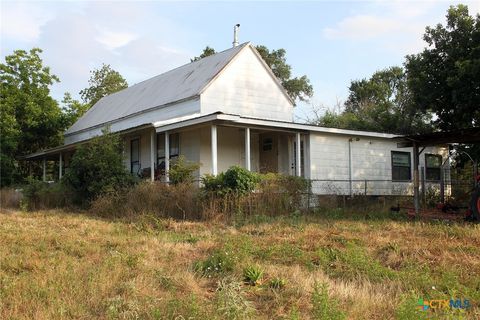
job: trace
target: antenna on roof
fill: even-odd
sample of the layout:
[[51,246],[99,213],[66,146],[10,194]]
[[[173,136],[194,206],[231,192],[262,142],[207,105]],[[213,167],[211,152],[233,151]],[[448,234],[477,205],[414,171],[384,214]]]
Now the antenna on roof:
[[236,24],[234,27],[234,40],[232,44],[233,44],[233,48],[234,47],[238,46],[239,42],[238,41],[238,32],[240,25],[241,24]]

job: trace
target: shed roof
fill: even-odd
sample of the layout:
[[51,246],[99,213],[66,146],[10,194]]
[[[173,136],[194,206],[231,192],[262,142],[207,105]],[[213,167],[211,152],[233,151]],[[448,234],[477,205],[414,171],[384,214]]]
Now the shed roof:
[[105,124],[124,117],[168,104],[188,99],[199,95],[202,91],[229,62],[245,47],[249,45],[249,41],[240,45],[179,67],[139,83],[120,91],[105,97],[100,100],[83,116],[65,132],[66,135],[95,126]]
[[399,137],[398,147],[411,147],[415,144],[419,147],[423,147],[439,145],[445,144],[460,143],[480,143],[480,127],[474,127],[470,128],[459,129],[452,131],[436,132],[424,134],[412,135],[408,135]]

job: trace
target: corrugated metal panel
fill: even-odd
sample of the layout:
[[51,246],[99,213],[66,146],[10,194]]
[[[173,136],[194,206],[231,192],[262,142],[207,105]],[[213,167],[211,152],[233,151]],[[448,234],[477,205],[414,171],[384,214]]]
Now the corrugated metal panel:
[[105,97],[99,101],[82,117],[71,127],[67,130],[65,134],[71,134],[77,131],[107,123],[115,120],[124,117],[173,102],[190,98],[200,94],[202,90],[229,62],[229,61],[249,43],[245,43],[241,45],[216,54],[182,66],[157,76],[134,85],[128,88]]

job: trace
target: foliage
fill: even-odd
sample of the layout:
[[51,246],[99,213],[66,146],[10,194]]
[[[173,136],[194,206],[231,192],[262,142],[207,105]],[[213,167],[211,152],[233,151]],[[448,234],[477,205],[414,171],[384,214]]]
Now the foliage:
[[228,277],[219,281],[217,285],[216,298],[217,309],[223,319],[235,320],[240,319],[251,319],[255,311],[255,310],[251,303],[244,297],[243,291],[241,283],[233,278]]
[[332,109],[327,110],[324,114],[315,118],[312,122],[320,126],[340,128],[357,130],[386,132],[404,134],[419,133],[431,130],[429,123],[431,116],[427,113],[421,112],[413,104],[411,100],[411,95],[407,81],[407,76],[403,69],[399,67],[391,67],[386,69],[375,72],[369,79],[365,79],[352,81],[349,88],[349,96],[344,105],[344,109],[336,111]]
[[243,271],[244,282],[250,285],[254,286],[258,284],[261,279],[263,275],[263,271],[260,267],[252,265],[246,267]]
[[1,177],[0,181],[1,185],[8,185],[18,181],[22,176],[26,176],[28,168],[24,163],[19,163],[16,158],[39,150],[57,145],[61,142],[61,133],[65,128],[61,110],[54,99],[50,95],[50,86],[59,81],[58,77],[51,73],[49,67],[44,66],[40,56],[42,49],[34,48],[28,52],[23,50],[15,50],[13,54],[5,57],[5,63],[0,64],[0,133],[2,141],[0,148]]
[[273,289],[279,290],[284,288],[285,287],[287,283],[285,279],[283,278],[275,277],[268,282],[268,286]]
[[131,186],[135,183],[135,179],[125,168],[123,161],[122,148],[122,144],[119,136],[104,130],[102,135],[94,138],[87,143],[79,146],[71,159],[71,164],[64,177],[64,183],[75,192],[79,200],[84,201],[90,201],[102,194],[109,193]]
[[200,166],[200,164],[189,161],[181,154],[179,157],[171,162],[169,173],[169,178],[172,184],[176,185],[182,183],[192,183],[194,180],[194,172],[198,170]]
[[65,126],[67,128],[74,124],[89,108],[90,106],[89,104],[85,104],[73,98],[69,92],[65,93],[62,101],[63,107]]
[[21,207],[29,211],[51,208],[58,208],[65,207],[71,204],[70,198],[70,194],[62,184],[56,183],[48,183],[34,179],[30,177],[27,180],[27,184],[23,188],[22,192]]
[[[270,50],[265,46],[259,45],[255,48],[280,82],[292,100],[308,101],[313,95],[313,87],[310,83],[310,81],[306,75],[299,77],[292,78],[291,66],[286,61],[286,50],[282,48],[275,50]],[[208,46],[207,46],[199,57],[195,57],[191,60],[192,62],[216,53],[214,49]]]
[[480,47],[480,15],[470,16],[466,5],[461,5],[449,7],[446,17],[447,21],[446,25],[439,24],[434,27],[427,27],[423,38],[428,46],[421,53],[408,56],[405,64],[408,75],[408,81],[415,106],[424,112],[433,112],[437,116],[435,122],[439,129],[448,130],[476,126],[480,126],[480,61],[479,57]]
[[203,52],[197,58],[197,56],[189,60],[192,62],[197,61],[203,58],[207,57],[216,53],[215,49],[211,48],[210,46],[206,46],[203,50]]
[[339,309],[338,304],[335,300],[331,299],[328,294],[328,285],[325,283],[320,283],[316,282],[314,285],[314,290],[312,294],[311,301],[313,306],[312,313],[313,319],[320,320],[325,320],[346,319],[345,314]]
[[81,97],[85,104],[87,104],[91,107],[102,98],[106,96],[126,88],[128,87],[128,83],[119,72],[112,69],[110,65],[106,64],[102,64],[101,68],[91,71],[91,76],[89,80],[89,87],[82,90],[80,92]]
[[233,193],[240,195],[246,194],[252,192],[259,181],[258,175],[243,168],[238,166],[231,166],[226,172],[216,175],[218,176],[206,175],[202,178],[202,182],[206,191],[219,195],[223,195]]

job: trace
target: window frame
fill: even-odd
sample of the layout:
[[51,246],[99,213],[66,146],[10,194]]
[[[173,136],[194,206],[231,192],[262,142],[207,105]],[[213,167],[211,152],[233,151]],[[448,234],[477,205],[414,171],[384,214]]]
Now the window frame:
[[[131,174],[137,174],[139,173],[141,168],[140,155],[141,154],[140,149],[140,139],[141,138],[138,137],[130,139],[130,170]],[[135,141],[137,144],[137,159],[139,160],[133,161],[132,160],[133,150],[132,146]],[[139,170],[137,172],[133,172],[133,170],[134,164],[138,164],[138,166]]]
[[[442,155],[438,154],[427,154],[426,152],[425,156],[424,161],[425,159],[425,180],[430,182],[434,182],[441,181],[441,176],[442,178],[441,171],[443,159]],[[427,157],[434,157],[438,159],[440,159],[440,165],[437,167],[429,167],[428,164]],[[438,169],[438,179],[430,179],[428,174],[429,170],[433,170],[437,171]]]
[[[178,131],[177,133],[173,133],[169,134],[169,159],[171,160],[179,157],[180,153],[180,136]],[[156,148],[157,156],[157,166],[158,166],[163,162],[165,161],[165,133],[159,133],[157,136],[157,144]],[[176,146],[177,152],[175,153],[171,153],[173,144],[172,141],[175,136],[176,138]],[[163,143],[164,155],[160,157],[158,156],[159,146],[159,145]]]
[[[392,149],[391,154],[391,169],[392,175],[391,177],[393,182],[411,182],[412,180],[412,157],[411,152],[405,151],[393,151]],[[397,154],[408,155],[408,164],[409,162],[408,168],[409,178],[407,179],[398,179],[394,177],[394,174],[395,168],[404,168],[407,166],[402,166],[394,165],[394,154]]]

